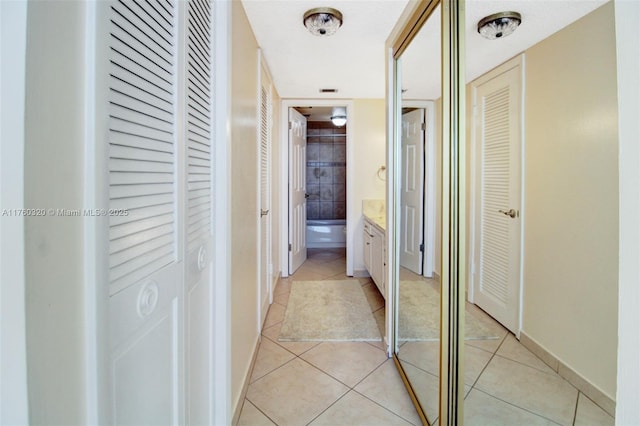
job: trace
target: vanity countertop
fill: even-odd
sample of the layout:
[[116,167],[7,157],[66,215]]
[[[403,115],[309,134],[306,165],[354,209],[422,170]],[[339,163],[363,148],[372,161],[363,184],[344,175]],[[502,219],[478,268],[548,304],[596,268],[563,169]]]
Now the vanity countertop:
[[374,225],[379,228],[382,232],[386,232],[386,217],[383,215],[374,216],[370,216],[365,214],[365,219],[367,219]]
[[381,231],[384,232],[386,231],[386,221],[385,200],[381,199],[365,199],[362,203],[362,211],[365,218],[367,219]]

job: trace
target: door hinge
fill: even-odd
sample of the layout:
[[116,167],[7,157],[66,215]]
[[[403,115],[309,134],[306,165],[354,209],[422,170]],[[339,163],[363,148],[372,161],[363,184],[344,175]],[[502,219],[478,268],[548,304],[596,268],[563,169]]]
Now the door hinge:
[[289,121],[288,124],[288,129],[292,129],[293,125],[292,121]]
[[426,123],[422,122],[424,123],[421,123],[421,130],[426,131]]
[[290,242],[288,245],[288,251],[292,251],[292,245]]
[[425,249],[424,244],[425,243],[421,243],[419,248],[420,250],[420,252],[424,252]]

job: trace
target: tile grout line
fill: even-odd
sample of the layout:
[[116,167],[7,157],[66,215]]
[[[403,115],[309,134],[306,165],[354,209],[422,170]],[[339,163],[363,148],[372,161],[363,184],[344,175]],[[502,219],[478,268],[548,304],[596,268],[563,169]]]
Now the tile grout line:
[[574,426],[577,418],[578,404],[579,404],[580,396],[581,393],[578,389],[578,394],[577,394],[575,406],[574,413],[573,417],[572,426]]
[[360,380],[352,389],[352,390],[365,398],[395,415],[411,424],[415,424],[413,422],[400,415],[400,414],[382,405],[376,401],[370,398],[366,395],[356,390],[355,388],[362,383],[376,371],[382,367],[386,363],[391,359],[387,358],[386,360],[382,362],[379,366],[375,368],[369,373]]
[[563,425],[560,423],[543,415],[526,408],[522,407],[491,394],[483,390],[478,388],[473,388],[475,390],[504,403],[511,406],[536,416],[544,419],[553,423],[557,425]]
[[475,387],[480,378],[493,359],[494,359],[497,354],[497,353],[504,343],[506,341],[508,334],[505,334],[505,335],[500,343],[492,354],[490,358],[480,372],[474,381],[469,390],[469,391],[465,397],[466,400],[466,398]]
[[[248,402],[257,410],[263,415],[272,423],[277,426],[279,426],[275,420],[270,417],[269,416],[269,415],[262,410],[248,398],[246,397],[245,396],[245,401],[243,404],[243,408],[244,410],[244,405],[247,401]],[[241,412],[242,414],[242,409]]]

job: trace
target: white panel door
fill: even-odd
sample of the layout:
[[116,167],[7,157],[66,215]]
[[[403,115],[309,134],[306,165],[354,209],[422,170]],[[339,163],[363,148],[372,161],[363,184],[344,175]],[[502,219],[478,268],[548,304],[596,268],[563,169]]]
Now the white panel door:
[[425,114],[424,109],[417,109],[402,115],[402,129],[401,144],[402,148],[401,183],[401,202],[400,265],[422,276],[423,253],[424,183],[424,132]]
[[259,136],[260,148],[260,253],[259,286],[260,319],[259,330],[261,330],[265,320],[271,300],[271,221],[272,214],[270,214],[271,204],[270,165],[271,127],[272,120],[271,113],[271,90],[266,73],[262,71],[259,99],[260,111]]
[[113,211],[109,218],[109,302],[110,354],[109,358],[113,423],[120,425],[137,424],[184,424],[183,379],[183,290],[184,276],[181,242],[184,238],[180,215],[180,196],[182,180],[178,172],[179,149],[176,128],[177,48],[177,24],[178,8],[172,0],[144,2],[123,1],[111,3],[109,11],[109,129],[108,134],[109,156],[109,206]]
[[476,148],[476,191],[474,195],[476,222],[475,235],[476,243],[474,260],[473,293],[474,302],[515,334],[519,331],[520,254],[521,159],[521,67],[517,61],[474,85],[475,112],[474,117]]
[[307,258],[306,235],[306,140],[307,122],[305,117],[294,109],[289,108],[289,144],[290,148],[289,181],[290,185],[289,194],[289,241],[290,245],[289,256],[289,273],[293,274]]
[[212,134],[213,100],[212,87],[213,67],[211,55],[212,50],[212,5],[210,0],[189,0],[186,6],[186,48],[184,56],[185,73],[183,98],[186,115],[184,120],[186,148],[184,171],[186,175],[186,291],[185,311],[186,325],[186,415],[188,424],[210,424],[210,397],[209,392],[210,362],[212,358],[211,343],[214,331],[210,309],[211,291],[210,280],[213,244],[212,233]]

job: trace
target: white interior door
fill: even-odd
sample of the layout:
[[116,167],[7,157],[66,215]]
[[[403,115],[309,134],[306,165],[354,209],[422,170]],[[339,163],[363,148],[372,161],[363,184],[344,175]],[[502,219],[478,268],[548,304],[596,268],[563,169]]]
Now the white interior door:
[[423,256],[423,240],[424,196],[424,140],[425,110],[420,108],[402,115],[402,134],[401,138],[402,152],[402,160],[401,171],[402,175],[401,202],[400,265],[422,276]]
[[289,139],[290,143],[289,158],[289,180],[290,184],[289,195],[289,273],[293,274],[307,258],[306,235],[306,144],[307,122],[305,117],[293,108],[289,108]]
[[[112,423],[117,424],[183,424],[185,420],[185,383],[184,244],[185,240],[184,211],[186,184],[183,173],[184,138],[177,128],[183,128],[176,118],[183,102],[178,100],[179,86],[178,71],[179,51],[178,20],[183,11],[176,2],[169,1],[155,5],[137,2],[112,2],[108,10],[109,29],[105,39],[109,45],[108,92],[108,137],[109,239],[109,284],[108,288],[109,348],[108,356]],[[206,188],[193,188],[189,196],[206,192]]]
[[271,275],[271,216],[270,212],[271,206],[270,162],[271,134],[271,105],[270,86],[266,73],[262,70],[260,90],[260,120],[259,131],[260,153],[260,266],[259,289],[260,319],[259,330],[261,330],[268,311],[272,296],[271,284],[272,280]]
[[519,57],[474,83],[474,118],[476,149],[476,190],[474,194],[474,206],[476,219],[473,279],[473,301],[514,333],[519,333],[520,256],[521,224],[520,214],[521,202],[521,133],[522,73]]
[[185,127],[186,153],[186,164],[184,170],[186,174],[186,284],[185,307],[186,329],[186,415],[188,424],[210,424],[209,378],[211,373],[210,361],[212,357],[211,342],[215,331],[210,316],[210,304],[212,289],[210,282],[213,244],[212,231],[212,135],[213,103],[212,84],[213,72],[211,53],[212,31],[212,13],[210,0],[189,0],[187,7],[188,16],[185,59],[186,71],[184,105],[186,113]]

